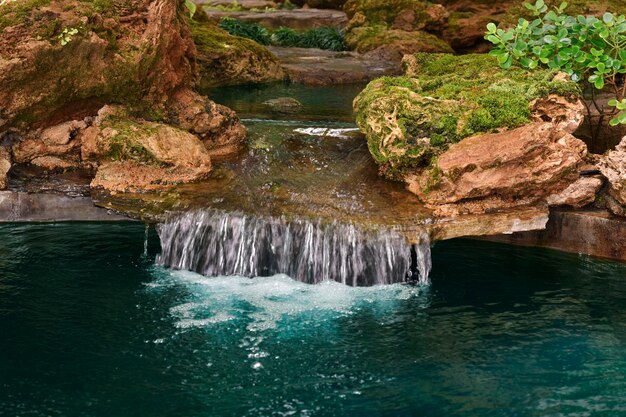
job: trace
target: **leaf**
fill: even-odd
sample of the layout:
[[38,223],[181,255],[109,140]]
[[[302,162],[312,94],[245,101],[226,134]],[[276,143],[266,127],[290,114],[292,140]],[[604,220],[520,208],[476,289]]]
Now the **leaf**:
[[184,3],[189,12],[190,16],[190,18],[193,18],[197,8],[196,4],[193,1],[189,0],[185,0],[185,3]]
[[496,33],[497,27],[494,23],[489,23],[487,26],[488,33],[490,33],[491,34]]
[[605,82],[603,78],[599,77],[595,80],[594,85],[597,88],[595,89],[601,90],[604,88]]
[[603,15],[603,21],[607,24],[612,23],[614,20],[614,16],[612,13],[608,13],[608,12]]
[[608,105],[612,107],[616,107],[617,106],[619,102],[615,99],[612,99],[608,101]]

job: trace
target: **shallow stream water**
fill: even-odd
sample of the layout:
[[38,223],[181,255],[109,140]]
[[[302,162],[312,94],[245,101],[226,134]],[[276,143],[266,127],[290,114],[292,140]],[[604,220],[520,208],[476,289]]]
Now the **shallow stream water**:
[[66,224],[0,225],[0,415],[7,416],[406,416],[626,416],[626,265],[549,251],[462,240],[435,244],[431,287],[396,285],[355,288],[327,282],[316,285],[302,284],[282,275],[255,279],[228,277],[207,278],[190,272],[171,271],[153,265],[159,242],[152,230],[144,253],[145,227],[135,224]]

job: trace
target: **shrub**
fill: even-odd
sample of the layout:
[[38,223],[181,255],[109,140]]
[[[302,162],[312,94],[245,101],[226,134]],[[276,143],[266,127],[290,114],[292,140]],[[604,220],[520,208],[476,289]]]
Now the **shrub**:
[[[531,70],[541,66],[561,71],[570,76],[572,80],[581,83],[591,91],[593,105],[602,116],[611,116],[610,125],[626,124],[626,86],[623,81],[626,70],[626,17],[607,13],[600,19],[593,16],[571,16],[564,13],[567,6],[566,2],[550,11],[543,0],[538,0],[533,4],[523,4],[538,17],[531,22],[521,17],[516,27],[506,30],[498,28],[491,22],[487,27],[486,39],[495,45],[490,54],[496,57],[501,68],[510,68],[516,61],[522,66]],[[615,96],[609,103],[609,108],[602,108],[596,99],[596,90],[610,89]],[[588,107],[589,115],[592,110]]]
[[264,45],[272,44],[278,46],[310,48],[316,48],[337,51],[342,51],[346,49],[344,43],[344,37],[342,31],[336,28],[328,27],[315,28],[304,31],[297,31],[290,28],[282,27],[271,33],[260,25],[231,18],[226,17],[221,19],[219,26],[228,32],[232,35],[238,36],[250,39]]
[[272,44],[279,46],[310,48],[316,48],[328,50],[339,51],[345,50],[343,35],[339,29],[327,27],[316,28],[301,32],[299,32],[289,28],[281,27],[272,34],[271,38]]
[[220,20],[219,26],[228,32],[232,35],[247,38],[253,40],[258,43],[264,45],[269,45],[271,41],[270,33],[267,29],[257,24],[243,21],[227,17],[225,17]]

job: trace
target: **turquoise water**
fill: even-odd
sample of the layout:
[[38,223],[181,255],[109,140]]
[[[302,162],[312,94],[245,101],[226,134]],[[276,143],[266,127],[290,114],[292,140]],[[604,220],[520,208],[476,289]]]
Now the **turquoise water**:
[[626,266],[557,252],[465,240],[437,244],[434,248],[431,287],[400,286],[349,288],[338,284],[304,285],[283,276],[250,280],[230,277],[207,278],[187,272],[168,271],[152,265],[159,243],[151,232],[147,257],[144,253],[144,226],[131,224],[0,225],[0,416],[535,416],[626,416]]

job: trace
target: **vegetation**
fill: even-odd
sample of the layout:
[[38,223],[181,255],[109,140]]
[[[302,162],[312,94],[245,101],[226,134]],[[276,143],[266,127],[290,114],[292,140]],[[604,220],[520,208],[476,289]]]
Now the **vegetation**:
[[232,35],[250,39],[262,45],[271,45],[292,47],[315,48],[337,51],[345,50],[343,34],[339,29],[327,27],[315,28],[304,31],[297,31],[289,28],[281,27],[272,33],[267,29],[257,24],[236,19],[225,17],[220,20],[219,26]]
[[[625,15],[617,16],[608,12],[603,15],[601,19],[593,16],[572,16],[564,13],[568,5],[566,1],[550,11],[544,0],[538,0],[533,4],[525,3],[525,7],[537,17],[532,21],[520,18],[516,27],[506,30],[498,28],[492,22],[488,26],[485,38],[496,46],[490,54],[497,58],[499,65],[506,70],[516,63],[525,68],[533,70],[541,66],[566,73],[573,81],[583,84],[584,90],[590,91],[593,105],[600,115],[600,126],[605,116],[611,117],[610,125],[626,124],[626,86],[624,82],[626,71],[626,19]],[[614,97],[606,108],[600,105],[597,99],[597,90],[606,89],[611,91]],[[588,112],[590,116],[593,110],[588,107]]]

